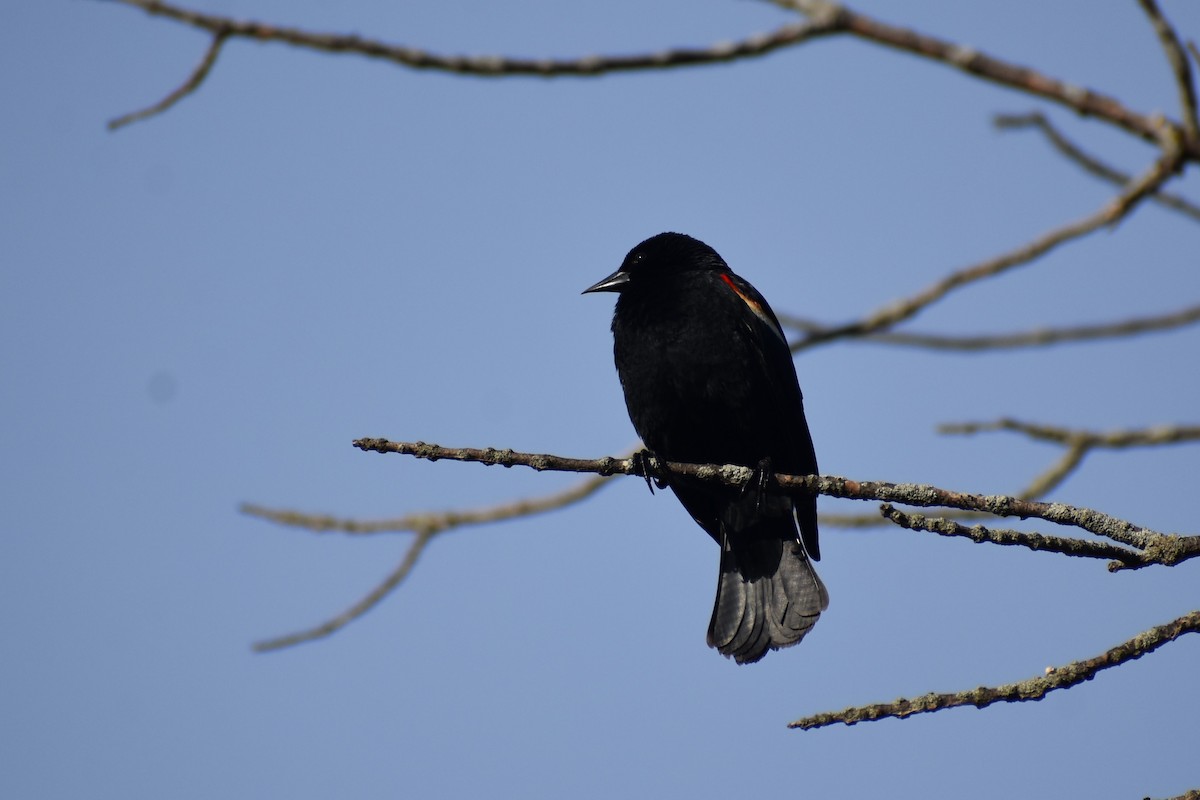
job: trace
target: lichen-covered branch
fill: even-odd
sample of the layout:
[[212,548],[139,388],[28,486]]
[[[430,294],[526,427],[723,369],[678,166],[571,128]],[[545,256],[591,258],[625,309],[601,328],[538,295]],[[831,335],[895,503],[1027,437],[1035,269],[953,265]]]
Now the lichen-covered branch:
[[[1068,447],[1064,454],[1036,477],[1027,486],[1013,496],[1025,500],[1038,500],[1060,485],[1081,463],[1089,448],[1083,447]],[[857,528],[878,527],[885,521],[876,513],[852,514],[820,514],[819,520],[824,527]],[[954,510],[944,513],[943,518],[952,518],[957,520],[981,518],[988,515],[979,512]]]
[[[310,628],[255,643],[254,649],[261,652],[285,648],[331,635],[371,610],[403,583],[432,539],[439,534],[462,526],[485,524],[559,509],[591,496],[615,474],[641,475],[642,463],[633,458],[576,459],[487,448],[447,448],[421,442],[393,442],[382,439],[359,439],[353,444],[366,451],[406,454],[433,461],[446,459],[504,466],[525,466],[541,471],[597,472],[596,476],[555,494],[475,510],[420,513],[385,520],[365,521],[243,504],[242,512],[284,525],[320,532],[336,531],[358,535],[400,531],[417,533],[399,564],[361,599],[342,612]],[[1013,544],[1070,555],[1112,559],[1117,568],[1135,568],[1154,563],[1172,565],[1200,554],[1200,538],[1159,534],[1093,511],[1057,504],[1034,503],[1018,498],[967,495],[921,485],[853,481],[836,477],[775,475],[772,482],[777,489],[789,491],[816,491],[834,496],[866,500],[886,499],[915,505],[940,505],[1002,515],[1037,516],[1062,524],[1076,525],[1121,541],[1136,550],[1105,543],[975,527],[968,528],[946,519],[907,514],[885,504],[884,517],[903,527],[1001,544]],[[755,477],[752,469],[734,465],[698,465],[658,461],[657,467],[665,472],[740,486]]]
[[[1200,789],[1192,789],[1194,790],[1189,790],[1182,794],[1166,799],[1169,800],[1200,800]],[[1144,800],[1151,800],[1149,797]]]
[[[1082,462],[1092,449],[1118,449],[1169,445],[1200,441],[1200,426],[1178,425],[1166,425],[1143,429],[1097,432],[1022,422],[1008,417],[988,422],[950,423],[939,426],[938,431],[944,434],[973,434],[988,431],[1006,430],[1022,433],[1036,440],[1060,444],[1065,448],[1062,456],[1032,480],[1030,484],[1014,496],[1023,500],[1034,500],[1042,498],[1063,482]],[[879,524],[880,517],[873,514],[850,515],[842,514],[825,517],[827,524],[838,527],[872,527]],[[947,518],[961,519],[981,516],[976,512],[961,511],[942,515]],[[1164,563],[1156,560],[1147,563]]]
[[1123,664],[1148,654],[1188,633],[1200,632],[1200,609],[1188,613],[1166,624],[1152,628],[1096,656],[1059,667],[1046,668],[1045,674],[1019,682],[995,687],[983,687],[952,693],[931,693],[910,699],[902,698],[892,702],[852,707],[838,711],[815,714],[791,722],[788,727],[806,730],[842,723],[848,725],[888,718],[900,718],[962,706],[986,707],[996,702],[1017,702],[1041,700],[1050,692],[1071,687],[1091,679],[1103,670]]
[[[1137,549],[1144,549],[1155,540],[1156,532],[1097,511],[1058,503],[1048,503],[1000,495],[980,495],[951,491],[928,485],[855,480],[832,476],[805,476],[774,474],[767,479],[767,489],[788,492],[812,492],[846,499],[887,501],[924,507],[948,507],[981,512],[1004,517],[1040,518],[1057,524],[1078,527]],[[639,460],[631,458],[576,459],[546,454],[535,454],[489,448],[448,448],[422,442],[395,442],[380,438],[365,438],[353,441],[354,446],[365,451],[404,454],[432,461],[445,460],[467,461],[507,467],[524,466],[540,471],[590,472],[602,475],[642,475]],[[734,465],[702,465],[659,461],[658,465],[668,476],[674,474],[740,488],[754,478],[756,472],[749,467]]]
[[950,519],[902,512],[885,503],[881,508],[881,515],[886,519],[905,529],[935,533],[943,536],[967,538],[977,543],[1021,546],[1031,550],[1056,553],[1068,556],[1110,560],[1109,571],[1136,569],[1152,565],[1174,566],[1192,558],[1200,557],[1200,536],[1181,536],[1174,534],[1154,534],[1152,540],[1144,549],[1134,550],[1107,542],[1054,536],[1003,529],[996,529],[978,525],[968,527]]

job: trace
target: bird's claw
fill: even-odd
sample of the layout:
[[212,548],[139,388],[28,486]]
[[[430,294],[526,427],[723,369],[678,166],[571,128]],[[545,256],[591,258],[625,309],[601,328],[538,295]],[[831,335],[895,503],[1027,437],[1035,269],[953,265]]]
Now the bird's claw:
[[632,455],[632,460],[635,473],[643,477],[652,495],[656,485],[661,490],[669,485],[658,459],[654,453],[648,449],[643,449]]
[[765,457],[759,461],[753,472],[749,481],[743,486],[742,491],[743,496],[751,491],[755,491],[755,506],[757,513],[762,511],[764,499],[767,494],[771,478],[774,473],[770,457]]

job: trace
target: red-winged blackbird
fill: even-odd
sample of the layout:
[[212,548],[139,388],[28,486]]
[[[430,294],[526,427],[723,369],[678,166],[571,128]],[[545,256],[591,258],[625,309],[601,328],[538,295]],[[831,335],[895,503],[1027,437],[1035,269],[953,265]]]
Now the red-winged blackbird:
[[[616,365],[632,424],[653,456],[676,462],[734,464],[792,474],[816,474],[817,465],[791,353],[779,323],[763,296],[741,277],[709,246],[684,234],[662,232],[631,249],[619,269],[584,292],[619,292],[612,324]],[[828,593],[808,559],[819,560],[816,496],[789,497],[753,489],[736,489],[672,475],[667,482],[691,517],[721,545],[720,573],[714,610],[708,632],[708,644],[740,663],[755,663],[768,651],[799,643],[828,605]]]

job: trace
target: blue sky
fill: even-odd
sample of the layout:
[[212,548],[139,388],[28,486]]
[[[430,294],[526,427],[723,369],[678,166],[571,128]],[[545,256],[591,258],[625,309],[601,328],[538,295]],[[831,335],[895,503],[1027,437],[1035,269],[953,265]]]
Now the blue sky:
[[[11,3],[0,19],[0,339],[4,531],[0,544],[0,796],[18,798],[729,796],[736,792],[832,797],[1170,796],[1200,784],[1196,636],[1042,702],[803,732],[784,727],[805,713],[1019,679],[1100,651],[1197,606],[1195,566],[1109,575],[1102,564],[887,529],[823,531],[821,571],[832,605],[804,644],[741,669],[704,646],[718,553],[670,497],[622,479],[583,504],[546,516],[446,534],[429,547],[408,582],[384,604],[334,637],[279,653],[253,654],[251,642],[316,623],[356,601],[400,560],[410,536],[312,536],[238,514],[240,502],[369,519],[496,503],[566,488],[574,477],[361,454],[349,442],[363,435],[592,457],[623,452],[634,441],[611,360],[611,297],[578,296],[646,235],[678,229],[710,242],[780,310],[840,323],[1099,207],[1114,191],[1056,157],[1036,134],[995,132],[991,115],[1040,109],[1091,151],[1132,172],[1150,163],[1151,149],[1103,126],[935,65],[844,38],[736,65],[595,79],[471,80],[264,44],[231,41],[204,87],[167,114],[110,134],[106,120],[156,101],[185,77],[207,46],[203,35],[109,2]],[[843,343],[806,351],[797,362],[823,473],[994,493],[1017,491],[1059,452],[1011,435],[938,437],[936,424],[1001,416],[1098,429],[1197,422],[1199,329],[1118,342],[980,355],[945,355]],[[438,51],[567,56],[708,44],[771,28],[788,18],[767,2],[343,3],[205,0],[203,9],[319,30],[358,32]],[[1123,222],[1002,279],[972,286],[924,312],[911,329],[982,334],[1171,311],[1200,301],[1200,227],[1150,205]],[[860,4],[856,7],[1118,96],[1138,111],[1178,111],[1160,47],[1134,3],[926,2]],[[1195,445],[1094,455],[1052,498],[1103,510],[1162,531],[1195,532]],[[1200,6],[1176,0],[1163,6],[1185,36],[1200,37]],[[826,512],[869,509],[823,499]],[[1200,199],[1194,177],[1174,187]]]

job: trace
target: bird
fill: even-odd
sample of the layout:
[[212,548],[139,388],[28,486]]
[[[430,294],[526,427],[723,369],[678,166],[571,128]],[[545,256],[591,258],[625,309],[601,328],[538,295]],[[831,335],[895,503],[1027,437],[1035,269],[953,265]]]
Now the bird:
[[673,474],[659,475],[695,521],[720,547],[719,581],[707,638],[708,645],[740,665],[759,661],[769,651],[798,644],[828,606],[828,592],[811,563],[820,559],[815,495],[767,493],[762,483],[771,472],[802,475],[817,474],[816,455],[804,411],[803,398],[787,339],[768,302],[749,282],[738,276],[712,247],[686,234],[667,232],[650,237],[630,250],[617,270],[582,293],[617,292],[612,324],[615,363],[632,425],[647,449],[640,454],[648,482],[657,460],[704,464],[735,464],[755,469],[755,479],[741,489]]

